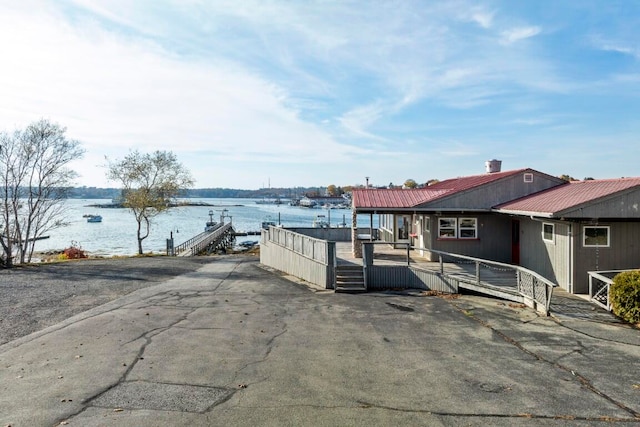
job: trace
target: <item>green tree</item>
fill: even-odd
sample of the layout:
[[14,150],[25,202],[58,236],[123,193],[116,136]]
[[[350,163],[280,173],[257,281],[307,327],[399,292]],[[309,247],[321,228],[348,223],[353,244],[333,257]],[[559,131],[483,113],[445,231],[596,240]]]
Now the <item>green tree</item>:
[[65,225],[64,218],[65,211],[64,202],[70,192],[73,179],[78,175],[68,167],[69,163],[82,157],[84,152],[77,140],[68,139],[65,135],[67,129],[43,119],[28,125],[25,129],[16,131],[12,134],[0,133],[0,262],[9,268],[15,263],[31,262],[36,240],[47,232]]
[[417,187],[417,183],[415,180],[411,179],[407,179],[404,183],[403,187],[412,189]]
[[193,180],[189,171],[180,163],[172,152],[162,151],[156,151],[150,154],[143,154],[137,151],[130,152],[123,160],[108,163],[107,179],[119,182],[122,186],[123,206],[133,211],[137,224],[138,253],[143,254],[142,242],[149,236],[150,228],[153,218],[169,209],[177,196],[187,189],[193,186]]

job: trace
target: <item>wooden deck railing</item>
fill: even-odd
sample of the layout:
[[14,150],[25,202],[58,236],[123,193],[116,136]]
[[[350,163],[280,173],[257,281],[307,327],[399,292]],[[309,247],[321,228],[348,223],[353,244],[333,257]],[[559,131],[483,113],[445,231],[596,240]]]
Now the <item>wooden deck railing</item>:
[[[559,286],[535,272],[520,266],[482,259],[469,256],[412,246],[405,242],[364,242],[365,246],[381,244],[397,247],[406,247],[406,251],[402,251],[405,255],[402,263],[408,266],[414,265],[423,268],[436,267],[439,274],[444,275],[461,277],[466,276],[468,281],[478,286],[485,286],[496,280],[496,274],[487,275],[486,270],[501,271],[505,273],[512,272],[513,274],[506,274],[498,278],[501,282],[501,286],[512,288],[524,298],[526,304],[548,315],[550,306],[553,287]],[[438,263],[412,263],[410,252],[412,250],[428,252],[437,256]],[[445,271],[445,261],[449,263],[469,264],[474,266],[471,272],[465,271]],[[542,311],[539,306],[544,307]]]

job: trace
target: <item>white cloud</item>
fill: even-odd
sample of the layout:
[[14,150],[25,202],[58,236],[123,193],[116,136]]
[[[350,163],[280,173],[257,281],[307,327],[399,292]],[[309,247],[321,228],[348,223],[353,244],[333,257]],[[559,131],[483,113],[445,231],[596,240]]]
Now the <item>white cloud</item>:
[[493,23],[494,13],[490,12],[479,11],[472,14],[471,19],[483,28],[487,29],[491,28]]
[[[156,44],[113,35],[95,26],[71,28],[46,15],[33,14],[29,17],[4,15],[0,20],[0,48],[13,66],[0,68],[0,109],[3,113],[2,129],[10,129],[43,117],[56,121],[67,127],[69,136],[81,140],[88,151],[86,160],[77,165],[82,175],[96,181],[96,163],[104,164],[104,154],[112,158],[124,156],[129,149],[137,148],[143,151],[165,149],[195,160],[190,166],[197,175],[206,176],[206,170],[229,159],[239,164],[261,158],[281,164],[292,163],[345,162],[355,150],[338,142],[322,128],[300,119],[297,111],[290,108],[289,95],[286,90],[228,62],[183,61]],[[198,157],[188,153],[202,153]]]
[[604,40],[601,38],[595,38],[594,43],[598,49],[605,51],[614,52],[622,54],[631,56],[637,59],[640,59],[640,48],[637,46],[632,46],[625,42],[618,41]]
[[501,34],[501,42],[505,44],[512,44],[521,40],[527,39],[533,37],[537,35],[541,32],[540,28],[536,26],[530,26],[526,27],[518,27],[503,31]]

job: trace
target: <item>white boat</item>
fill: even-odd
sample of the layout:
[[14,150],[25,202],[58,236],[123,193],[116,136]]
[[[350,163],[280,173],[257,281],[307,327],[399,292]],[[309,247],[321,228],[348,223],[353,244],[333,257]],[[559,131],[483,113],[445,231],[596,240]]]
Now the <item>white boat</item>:
[[90,223],[98,223],[102,222],[102,216],[98,215],[88,215],[87,218],[87,222]]
[[316,228],[329,228],[330,225],[326,219],[325,215],[317,215],[313,222],[313,227]]
[[317,204],[318,203],[314,200],[305,197],[299,200],[299,206],[303,207],[312,208],[316,206]]

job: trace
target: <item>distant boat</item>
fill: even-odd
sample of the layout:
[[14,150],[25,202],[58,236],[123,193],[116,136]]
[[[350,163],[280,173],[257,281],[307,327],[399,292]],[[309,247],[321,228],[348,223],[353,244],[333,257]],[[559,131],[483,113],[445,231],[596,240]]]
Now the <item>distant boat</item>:
[[87,222],[90,223],[98,223],[102,222],[102,216],[98,215],[88,215],[87,218]]
[[261,223],[261,228],[263,229],[267,229],[271,226],[277,226],[277,224],[270,216],[266,216]]
[[272,204],[279,205],[283,203],[281,199],[280,198],[270,199],[263,198],[262,200],[258,200],[254,202],[257,204]]
[[299,200],[299,206],[304,207],[312,208],[316,206],[317,204],[318,203],[314,200],[307,197],[305,197]]
[[329,228],[330,226],[326,219],[325,215],[317,215],[313,222],[313,227],[316,228]]

